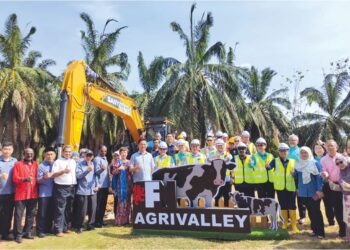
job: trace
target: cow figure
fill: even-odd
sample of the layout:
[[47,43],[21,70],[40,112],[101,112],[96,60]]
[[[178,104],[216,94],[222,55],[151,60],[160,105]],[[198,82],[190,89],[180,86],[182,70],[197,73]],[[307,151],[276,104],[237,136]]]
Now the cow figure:
[[249,208],[251,215],[269,216],[269,217],[271,221],[271,225],[270,229],[274,230],[278,230],[278,219],[279,217],[282,221],[283,224],[283,219],[280,215],[280,204],[273,199],[269,198],[261,198],[261,199],[253,197],[248,196],[244,196],[244,194],[236,191],[230,193],[233,203],[237,204],[238,208]]
[[205,207],[212,207],[212,199],[217,195],[219,187],[225,184],[226,169],[232,170],[235,166],[234,162],[226,163],[221,159],[216,159],[210,162],[212,163],[193,165],[188,165],[170,168],[162,168],[155,171],[152,176],[152,180],[160,180],[165,183],[170,180],[176,180],[176,197],[190,200],[190,206],[194,207],[198,207],[198,199],[202,197],[205,199]]

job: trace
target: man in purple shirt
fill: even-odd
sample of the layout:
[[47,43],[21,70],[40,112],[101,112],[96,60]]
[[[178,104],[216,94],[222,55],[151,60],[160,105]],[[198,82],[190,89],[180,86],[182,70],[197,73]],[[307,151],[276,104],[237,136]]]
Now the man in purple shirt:
[[97,194],[97,206],[95,222],[95,227],[99,228],[105,225],[103,222],[103,216],[104,218],[106,208],[108,195],[109,193],[110,183],[108,167],[108,163],[106,155],[107,155],[107,148],[104,144],[99,147],[99,155],[95,157],[94,162],[94,164],[96,171],[95,173],[98,179],[99,187],[100,187]]
[[53,188],[52,167],[56,157],[56,154],[54,148],[50,147],[45,149],[44,154],[44,161],[39,165],[38,169],[37,180],[39,192],[38,206],[37,221],[37,234],[39,238],[43,238],[47,234],[52,232],[53,218],[54,205],[53,194]]
[[0,156],[0,232],[2,240],[13,240],[13,235],[10,234],[10,230],[13,216],[14,202],[14,188],[12,180],[13,167],[17,160],[11,156],[13,152],[13,144],[10,142],[4,142],[2,149],[2,156]]

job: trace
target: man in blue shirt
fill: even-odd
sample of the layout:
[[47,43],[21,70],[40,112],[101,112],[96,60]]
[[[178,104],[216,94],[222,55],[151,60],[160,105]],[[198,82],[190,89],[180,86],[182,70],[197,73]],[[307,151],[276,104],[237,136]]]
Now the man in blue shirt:
[[83,226],[84,218],[88,212],[88,217],[87,230],[91,230],[94,228],[96,212],[97,199],[98,183],[97,178],[95,174],[95,169],[94,165],[92,161],[93,157],[93,153],[90,149],[86,153],[84,160],[79,162],[76,169],[77,184],[76,199],[76,208],[77,214],[76,223],[77,233],[81,233],[83,230]]
[[94,163],[96,174],[98,178],[98,182],[100,187],[98,192],[97,195],[97,209],[96,213],[95,226],[99,228],[105,225],[107,225],[103,223],[103,218],[105,214],[106,207],[107,201],[110,185],[110,178],[108,168],[108,163],[106,155],[107,155],[107,148],[104,144],[99,147],[99,155],[94,159]]
[[37,180],[39,192],[38,206],[37,221],[37,233],[38,237],[43,238],[47,234],[52,232],[53,218],[54,205],[53,194],[53,188],[52,167],[56,157],[55,149],[51,147],[45,149],[44,154],[44,161],[39,165],[38,169]]
[[2,149],[2,156],[0,156],[0,232],[2,240],[13,240],[13,236],[10,232],[11,225],[13,216],[14,202],[14,188],[12,180],[13,167],[17,160],[11,156],[13,152],[13,144],[10,142],[4,142]]

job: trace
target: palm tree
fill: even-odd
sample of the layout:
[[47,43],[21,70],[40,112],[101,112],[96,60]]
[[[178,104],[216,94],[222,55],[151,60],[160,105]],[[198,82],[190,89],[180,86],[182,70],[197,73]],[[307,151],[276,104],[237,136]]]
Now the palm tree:
[[[128,58],[125,53],[115,54],[114,53],[116,43],[121,31],[127,27],[125,26],[117,28],[111,33],[107,33],[106,30],[109,24],[117,21],[113,19],[108,19],[105,24],[101,34],[96,30],[93,22],[90,16],[85,13],[81,13],[80,16],[85,23],[88,31],[81,31],[82,46],[85,52],[85,59],[88,65],[97,73],[110,82],[111,82],[116,91],[126,92],[120,82],[128,78],[130,66],[128,63]],[[82,144],[95,149],[99,144],[106,143],[109,145],[114,145],[124,133],[123,132],[124,128],[122,120],[110,113],[93,106],[88,106],[83,131],[85,142],[83,139]],[[109,67],[117,67],[119,71],[110,71]]]
[[[16,14],[11,14],[5,23],[5,30],[4,34],[0,34],[0,96],[0,128],[2,141],[9,140],[14,142],[17,156],[25,146],[37,146],[53,143],[55,131],[54,125],[57,118],[57,108],[58,95],[56,78],[47,70],[47,67],[56,63],[52,60],[43,60],[40,64],[37,60],[41,58],[41,53],[37,51],[32,51],[28,52],[31,42],[32,35],[36,32],[36,27],[31,27],[28,33],[24,37],[17,23],[17,18]],[[47,133],[52,136],[46,137]]]
[[[225,61],[226,55],[224,44],[219,41],[209,47],[209,34],[210,29],[213,25],[213,18],[210,12],[205,16],[203,13],[202,18],[194,25],[193,11],[197,5],[193,4],[190,13],[190,35],[186,34],[178,23],[172,21],[171,26],[172,30],[178,33],[185,46],[187,59],[183,62],[173,58],[163,58],[163,73],[164,83],[160,88],[155,98],[152,107],[152,114],[160,116],[166,116],[174,123],[178,125],[178,129],[187,131],[192,139],[195,137],[204,140],[206,132],[211,129],[221,129],[231,133],[241,130],[241,121],[237,113],[237,107],[242,104],[239,89],[238,82],[236,77],[238,69],[234,66]],[[234,102],[232,97],[236,97]]]
[[246,128],[252,132],[252,137],[256,138],[261,136],[267,138],[272,138],[273,134],[274,128],[278,128],[283,133],[289,132],[290,124],[288,119],[278,105],[279,105],[289,110],[291,105],[289,100],[281,96],[288,91],[288,88],[284,88],[273,91],[271,94],[267,95],[272,79],[277,73],[269,68],[265,68],[259,75],[258,69],[253,66],[248,70],[246,70],[242,75],[242,86],[245,95],[249,101],[247,104],[248,108],[246,115]]
[[324,84],[320,90],[313,87],[304,89],[301,93],[302,96],[306,97],[309,105],[313,104],[317,106],[318,110],[313,113],[305,113],[293,118],[293,123],[302,123],[300,127],[295,130],[305,135],[302,141],[308,145],[312,145],[317,139],[333,139],[340,143],[344,135],[348,135],[350,132],[350,97],[349,86],[350,78],[347,72],[341,72],[343,73],[329,74],[324,77]]

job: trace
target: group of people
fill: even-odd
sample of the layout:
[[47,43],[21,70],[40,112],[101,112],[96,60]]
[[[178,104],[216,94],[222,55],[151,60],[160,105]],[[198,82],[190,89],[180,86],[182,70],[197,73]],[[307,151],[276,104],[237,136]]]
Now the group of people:
[[[62,148],[62,157],[56,159],[56,153],[54,148],[45,148],[43,162],[39,165],[34,159],[34,151],[30,148],[24,149],[23,159],[18,161],[12,156],[13,150],[13,143],[5,142],[2,146],[0,160],[0,230],[1,240],[14,240],[18,243],[22,243],[22,238],[33,239],[32,228],[35,219],[37,236],[42,238],[49,234],[54,234],[59,237],[69,234],[74,227],[77,233],[83,232],[84,219],[88,214],[87,231],[105,225],[103,221],[111,182],[106,146],[100,146],[99,153],[95,158],[93,151],[83,148],[80,153],[72,152],[72,147],[67,145]],[[25,223],[22,229],[22,222],[25,210]],[[12,233],[11,230],[12,220],[14,221]]]
[[[96,158],[91,150],[83,149],[79,152],[72,152],[72,147],[67,145],[62,148],[62,157],[57,159],[54,148],[45,149],[43,162],[39,165],[34,160],[34,151],[30,148],[24,149],[23,160],[18,161],[12,157],[13,145],[7,142],[3,144],[0,159],[0,232],[2,240],[14,240],[18,243],[22,242],[22,238],[33,239],[32,230],[36,214],[36,230],[39,238],[52,233],[60,238],[74,228],[77,234],[83,232],[84,219],[88,216],[86,227],[87,231],[104,225],[103,219],[105,214],[108,194],[112,192],[114,199],[115,225],[129,225],[131,214],[132,188],[133,182],[152,180],[152,173],[158,169],[195,164],[203,164],[219,158],[235,165],[233,171],[227,170],[224,185],[220,187],[213,203],[218,207],[220,199],[224,199],[224,206],[229,206],[229,193],[234,189],[248,196],[275,199],[276,195],[281,208],[281,215],[283,219],[282,228],[287,229],[289,221],[293,232],[299,232],[297,224],[304,224],[307,210],[311,222],[312,236],[322,240],[325,236],[324,222],[320,207],[321,200],[323,200],[329,226],[333,226],[336,220],[339,227],[339,236],[350,243],[350,158],[350,144],[348,140],[346,151],[342,154],[338,153],[338,145],[334,140],[318,141],[311,150],[308,146],[298,147],[298,136],[294,135],[289,136],[288,143],[280,143],[276,132],[274,142],[278,147],[278,156],[267,152],[267,141],[263,138],[258,138],[255,143],[251,143],[249,131],[243,131],[240,136],[231,137],[220,131],[215,134],[209,132],[206,137],[206,144],[203,149],[198,138],[188,142],[186,133],[182,132],[176,139],[173,133],[167,134],[164,142],[160,133],[156,133],[154,140],[148,141],[142,137],[137,144],[139,150],[128,159],[129,151],[127,147],[122,147],[113,153],[111,163],[107,159],[107,146],[101,146]],[[21,224],[24,211],[26,209],[25,224],[22,230]],[[13,235],[10,227],[14,216]],[[299,213],[299,220],[297,220],[297,206]]]

